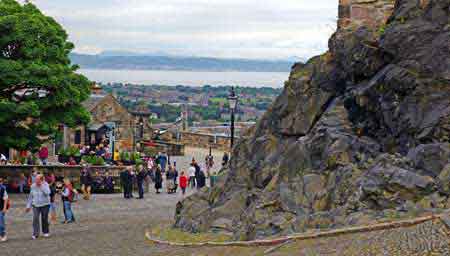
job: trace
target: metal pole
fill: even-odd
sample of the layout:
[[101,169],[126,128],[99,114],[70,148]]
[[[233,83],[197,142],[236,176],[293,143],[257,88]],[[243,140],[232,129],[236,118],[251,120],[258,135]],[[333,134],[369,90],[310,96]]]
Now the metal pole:
[[234,115],[234,111],[232,108],[231,113],[231,150],[233,149],[234,143],[234,128],[235,130],[234,123],[234,119],[235,119]]

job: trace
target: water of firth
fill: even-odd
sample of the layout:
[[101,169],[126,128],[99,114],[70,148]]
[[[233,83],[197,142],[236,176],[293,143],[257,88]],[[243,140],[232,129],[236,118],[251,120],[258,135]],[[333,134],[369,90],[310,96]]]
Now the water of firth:
[[96,82],[111,83],[115,82],[150,85],[165,85],[174,86],[178,85],[197,86],[210,85],[214,86],[227,85],[231,85],[247,87],[284,87],[284,82],[289,78],[289,73],[277,72],[224,72],[180,71],[141,70],[119,70],[97,69],[80,69],[79,72],[83,74],[91,80]]

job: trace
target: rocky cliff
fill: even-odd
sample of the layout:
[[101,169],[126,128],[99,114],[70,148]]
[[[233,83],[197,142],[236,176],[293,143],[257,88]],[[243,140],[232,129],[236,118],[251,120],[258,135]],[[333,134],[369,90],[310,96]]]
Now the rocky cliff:
[[302,64],[295,65],[282,93],[254,128],[243,137],[235,148],[229,168],[214,189],[206,189],[184,200],[177,209],[175,226],[193,232],[213,230],[232,233],[236,239],[250,239],[316,229],[368,223],[442,209],[450,206],[450,0],[401,0],[393,1],[371,0],[340,0],[338,29],[329,42],[329,51]]

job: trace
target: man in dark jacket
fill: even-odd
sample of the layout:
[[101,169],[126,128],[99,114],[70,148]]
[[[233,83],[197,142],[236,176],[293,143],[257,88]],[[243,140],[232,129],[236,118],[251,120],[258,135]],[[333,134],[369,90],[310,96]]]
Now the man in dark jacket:
[[130,180],[132,179],[131,174],[130,167],[127,167],[125,170],[120,173],[120,179],[124,194],[124,198],[127,199],[131,198],[131,191],[129,191],[130,186],[129,185]]
[[148,173],[144,168],[142,164],[140,165],[138,165],[137,170],[138,171],[137,176],[137,183],[139,196],[138,199],[143,199],[144,197],[144,183],[146,178],[148,174]]
[[206,177],[203,171],[200,171],[198,177],[197,186],[198,184],[198,189],[200,189],[206,186]]
[[199,189],[200,188],[199,184],[200,180],[200,177],[201,169],[197,162],[193,162],[193,165],[195,169],[195,178],[197,185],[197,189]]

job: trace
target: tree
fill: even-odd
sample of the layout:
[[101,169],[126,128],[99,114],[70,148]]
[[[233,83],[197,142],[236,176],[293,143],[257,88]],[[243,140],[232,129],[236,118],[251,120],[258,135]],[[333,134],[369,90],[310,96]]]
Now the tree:
[[79,67],[70,63],[69,54],[75,45],[67,41],[68,36],[64,29],[52,18],[44,15],[40,10],[30,3],[22,5],[13,0],[0,0],[0,145],[21,150],[35,150],[56,131],[59,124],[63,123],[71,127],[89,122],[90,117],[88,112],[80,104],[90,96],[90,80],[75,72]]

